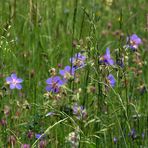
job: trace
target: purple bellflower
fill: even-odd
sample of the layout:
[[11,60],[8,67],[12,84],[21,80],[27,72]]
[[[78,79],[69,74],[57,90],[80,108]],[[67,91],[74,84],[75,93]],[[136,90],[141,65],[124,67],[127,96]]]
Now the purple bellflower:
[[77,53],[73,56],[75,57],[70,58],[70,62],[72,63],[72,67],[75,69],[81,68],[85,66],[85,64],[86,56],[85,56],[80,53]]
[[69,66],[65,66],[64,70],[60,70],[60,72],[59,72],[62,77],[63,75],[63,78],[67,80],[68,79],[69,79],[73,76],[74,76],[75,69],[72,67],[72,68]]
[[24,82],[23,81],[21,78],[17,78],[17,75],[13,73],[12,75],[11,73],[11,76],[6,78],[6,83],[10,85],[10,89],[15,89],[15,88],[19,90],[22,89],[22,85],[20,83]]
[[134,49],[138,49],[138,47],[141,43],[142,45],[142,41],[136,34],[132,34],[134,35],[131,35],[128,39],[130,45],[129,46],[130,48],[136,50]]
[[61,79],[59,76],[53,76],[55,77],[51,77],[46,80],[47,86],[46,87],[46,91],[51,92],[58,93],[60,89],[60,88],[65,82],[62,80]]
[[116,81],[113,75],[111,74],[109,74],[107,78],[108,81],[111,86],[114,87],[116,82]]
[[40,139],[45,138],[45,135],[39,134],[35,134],[36,139]]
[[114,62],[110,55],[110,49],[108,48],[107,47],[105,55],[102,56],[100,60],[100,62],[108,65],[114,65]]
[[113,139],[114,144],[116,144],[118,140],[115,136]]
[[80,119],[85,119],[87,117],[87,113],[85,108],[82,106],[78,106],[78,104],[74,104],[73,109],[73,114],[76,115],[77,118]]
[[136,132],[137,131],[133,128],[129,134],[128,134],[132,139],[133,140],[137,138]]

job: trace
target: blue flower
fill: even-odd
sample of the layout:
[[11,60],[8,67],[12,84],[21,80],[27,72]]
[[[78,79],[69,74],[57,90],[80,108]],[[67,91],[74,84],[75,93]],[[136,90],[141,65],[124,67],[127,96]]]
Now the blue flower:
[[114,144],[116,144],[118,140],[115,136],[113,139]]
[[85,64],[86,56],[85,56],[80,53],[77,53],[73,56],[75,57],[70,58],[70,62],[72,63],[72,67],[75,69],[81,68],[85,66]]
[[63,75],[63,78],[67,80],[68,79],[70,79],[73,75],[74,77],[75,68],[68,66],[67,66],[63,69],[65,70],[60,70],[60,72],[59,72],[62,77]]
[[131,35],[131,36],[127,38],[130,45],[129,46],[130,48],[135,50],[135,48],[136,50],[141,43],[142,45],[142,40],[135,34]]
[[111,86],[114,87],[116,82],[116,81],[113,75],[111,74],[109,74],[107,78],[108,81]]
[[35,134],[35,136],[37,139],[41,139],[45,137],[45,135],[41,134]]
[[65,82],[62,80],[61,79],[59,76],[53,76],[55,77],[48,78],[46,81],[47,84],[46,89],[48,92],[52,92],[57,93],[59,92],[61,86],[64,85]]
[[106,54],[104,55],[100,58],[100,62],[108,65],[113,65],[114,63],[113,59],[111,57],[110,53],[110,49],[108,47],[106,50]]
[[87,117],[87,113],[85,108],[82,106],[78,106],[78,105],[76,102],[73,107],[73,114],[76,115],[77,118],[80,119],[85,119]]
[[133,128],[129,134],[128,134],[132,139],[133,140],[137,138],[136,132],[137,131]]
[[17,78],[17,75],[13,73],[12,75],[11,73],[11,76],[6,78],[6,83],[10,85],[10,89],[15,89],[15,88],[19,90],[22,89],[22,85],[20,83],[24,82],[23,81],[21,78]]

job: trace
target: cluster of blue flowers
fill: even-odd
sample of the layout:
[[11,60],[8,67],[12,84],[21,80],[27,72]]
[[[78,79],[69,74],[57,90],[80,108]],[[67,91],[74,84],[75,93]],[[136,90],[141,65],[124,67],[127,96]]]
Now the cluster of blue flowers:
[[64,69],[59,71],[59,73],[62,77],[62,78],[59,76],[53,76],[47,79],[46,81],[47,85],[46,87],[46,91],[50,92],[57,93],[60,91],[60,87],[66,83],[70,78],[74,77],[75,71],[80,68],[84,67],[85,65],[86,56],[85,56],[80,53],[78,53],[73,56],[75,57],[70,58],[70,63],[71,61],[72,66],[65,66],[65,68]]
[[[59,76],[53,76],[47,79],[46,82],[47,86],[46,87],[46,91],[50,92],[57,93],[60,91],[60,87],[66,83],[70,78],[74,77],[75,73],[76,70],[81,68],[85,67],[86,63],[85,64],[86,58],[87,57],[81,54],[82,53],[77,53],[71,58],[70,59],[71,66],[65,66],[65,68],[64,69],[59,71],[59,73],[62,77],[62,78]],[[6,78],[6,83],[10,85],[10,89],[15,89],[15,88],[19,90],[22,89],[22,85],[20,84],[24,81],[20,78],[19,79],[15,73],[14,73],[10,75],[12,76]],[[127,47],[133,50],[136,50],[141,43],[142,45],[142,42],[140,38],[135,34],[134,34],[127,38]],[[100,63],[103,64],[110,66],[114,65],[115,63],[111,56],[109,47],[108,49],[107,47],[106,52],[99,60]],[[113,75],[111,74],[109,74],[107,78],[108,81],[106,82],[109,82],[110,86],[114,87],[116,82],[116,81]]]

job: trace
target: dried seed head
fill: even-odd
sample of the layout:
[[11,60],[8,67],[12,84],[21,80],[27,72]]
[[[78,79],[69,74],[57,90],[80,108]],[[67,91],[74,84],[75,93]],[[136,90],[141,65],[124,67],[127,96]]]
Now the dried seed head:
[[55,76],[56,74],[56,69],[55,68],[51,68],[49,71],[49,73],[52,75],[50,76]]

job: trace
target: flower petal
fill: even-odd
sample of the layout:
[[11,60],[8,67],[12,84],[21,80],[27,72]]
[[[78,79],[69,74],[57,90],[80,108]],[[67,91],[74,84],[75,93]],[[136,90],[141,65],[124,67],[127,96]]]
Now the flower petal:
[[22,85],[18,83],[17,85],[16,83],[16,87],[18,90],[22,89]]
[[19,77],[16,81],[16,83],[22,83],[24,81],[20,78]]
[[68,72],[70,71],[71,67],[69,66],[65,66],[64,70]]
[[57,93],[59,92],[59,87],[57,87],[51,90],[54,92]]
[[106,50],[106,55],[109,59],[110,55],[110,49],[108,47]]
[[59,76],[55,76],[54,78],[53,76],[53,80],[54,82],[58,82],[60,79],[60,77]]
[[48,78],[46,81],[47,84],[52,84],[52,78]]
[[60,86],[64,84],[66,82],[62,80],[59,80],[58,82],[58,86]]
[[116,82],[116,81],[113,75],[112,74],[108,74],[110,75],[106,78],[109,80],[111,86],[114,87]]
[[64,76],[65,74],[65,70],[60,70],[59,72],[61,76]]
[[12,75],[11,73],[11,78],[13,79],[17,79],[17,75],[13,73]]
[[8,84],[12,83],[12,81],[13,81],[11,77],[7,77],[6,80],[7,85]]
[[46,85],[46,91],[50,92],[52,88],[52,87],[48,85],[47,87]]
[[11,83],[10,85],[10,89],[13,89],[17,86],[15,84]]
[[114,63],[113,59],[109,58],[111,59],[107,59],[107,61],[109,65],[113,65]]

